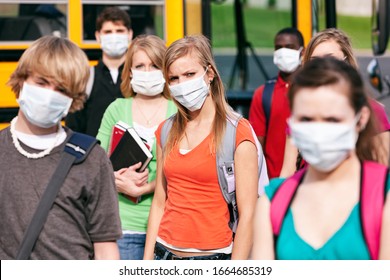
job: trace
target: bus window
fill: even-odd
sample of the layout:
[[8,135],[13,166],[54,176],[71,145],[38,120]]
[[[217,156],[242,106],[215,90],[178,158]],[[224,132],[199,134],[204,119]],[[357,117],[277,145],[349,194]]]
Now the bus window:
[[[366,50],[371,48],[371,33],[372,29],[371,25],[372,7],[371,1],[336,1],[337,4],[334,11],[329,11],[327,5],[332,1],[319,0],[317,9],[318,25],[318,32],[326,28],[335,27],[344,31],[351,39],[354,50]],[[381,10],[385,15],[387,11],[382,6]],[[334,18],[328,23],[328,17]],[[388,2],[387,0],[382,3]]]
[[[277,68],[270,62],[271,67],[264,67],[262,61],[257,57],[256,48],[268,49],[271,54],[274,47],[274,38],[277,32],[281,29],[292,25],[292,7],[286,3],[259,3],[251,5],[244,4],[243,1],[236,0],[234,1],[214,1],[211,6],[212,14],[212,37],[212,45],[216,54],[219,49],[236,47],[236,58],[231,68],[227,67],[220,68],[220,74],[224,77],[229,90],[246,91],[247,96],[251,98],[254,89],[265,82],[269,78],[277,75]],[[253,71],[249,71],[250,63],[254,62],[254,66]],[[246,101],[250,102],[250,98]]]
[[[19,3],[15,5],[15,1],[0,1],[0,42],[13,41],[33,41],[44,35],[53,35],[65,37],[67,36],[66,18],[66,1],[52,1],[53,3],[46,1],[45,4],[24,4],[25,1],[18,1]],[[62,4],[58,2],[60,2],[65,2]]]
[[31,0],[0,0],[0,124],[0,129],[4,128],[18,112],[18,106],[14,94],[6,84],[11,74],[15,70],[18,61],[24,50],[35,40],[44,35],[51,35],[62,36],[70,39],[86,52],[92,66],[101,56],[101,49],[95,38],[95,25],[97,16],[105,6],[111,5],[119,6],[128,12],[131,18],[134,35],[143,34],[155,34],[170,43],[183,35],[183,2],[179,1],[149,0],[48,0],[41,1]]
[[[163,28],[163,23],[164,1],[153,1],[154,4],[146,5],[115,5],[128,12],[129,16],[130,16],[132,28],[134,33],[134,37],[140,34],[153,34],[165,39]],[[114,5],[83,4],[83,41],[95,41],[95,26],[96,18],[105,7]],[[110,1],[111,4],[116,1]],[[162,2],[157,5],[156,2]],[[142,1],[146,3],[149,1]]]

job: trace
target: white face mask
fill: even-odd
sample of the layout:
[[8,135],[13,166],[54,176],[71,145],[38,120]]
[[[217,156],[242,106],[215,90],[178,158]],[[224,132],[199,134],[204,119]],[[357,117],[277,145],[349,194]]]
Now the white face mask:
[[65,117],[72,103],[73,99],[58,92],[49,89],[27,84],[29,83],[24,82],[18,101],[21,110],[29,122],[39,127],[48,128],[57,125],[63,117]]
[[155,96],[163,92],[165,81],[161,70],[152,71],[148,72],[149,71],[143,71],[131,70],[132,74],[132,78],[130,83],[131,83],[133,91],[139,94],[150,96]]
[[113,34],[100,35],[101,47],[104,52],[109,56],[114,57],[119,57],[123,55],[126,51],[128,47],[129,43],[129,38],[127,34],[119,34],[111,33]]
[[274,56],[273,61],[280,71],[287,73],[291,73],[295,71],[301,63],[300,57],[301,49],[297,50],[286,48],[280,48],[274,52]]
[[298,148],[303,157],[311,166],[320,171],[325,172],[331,171],[341,164],[355,147],[358,137],[356,130],[356,123],[360,116],[360,113],[352,124],[342,124],[313,122],[311,123],[298,123],[288,119],[289,126],[291,130],[292,143]]
[[209,92],[209,85],[207,85],[204,79],[204,75],[206,75],[207,69],[204,74],[201,76],[175,85],[169,86],[172,96],[181,104],[190,111],[194,111],[198,110],[202,107]]

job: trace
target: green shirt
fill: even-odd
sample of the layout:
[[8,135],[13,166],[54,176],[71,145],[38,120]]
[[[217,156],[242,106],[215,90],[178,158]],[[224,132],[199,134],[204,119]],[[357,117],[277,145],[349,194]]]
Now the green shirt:
[[[280,260],[370,260],[370,255],[363,235],[360,214],[360,201],[353,208],[349,216],[345,222],[328,240],[321,248],[314,248],[302,239],[295,230],[293,214],[290,207],[288,209],[281,228],[280,233],[276,241],[276,258]],[[277,190],[284,181],[284,178],[277,178],[270,181],[270,185],[265,188],[266,195],[271,200]],[[390,177],[387,182],[386,193],[390,188]]]
[[[129,230],[133,231],[146,232],[148,217],[153,196],[153,192],[152,194],[143,195],[141,201],[137,204],[134,203],[120,194],[118,195],[119,201],[119,210],[123,230]],[[123,121],[131,126],[133,125],[132,106],[133,98],[127,98],[123,99],[116,99],[106,110],[101,123],[97,137],[100,141],[103,148],[108,151],[112,130],[113,126],[119,121]],[[153,160],[148,164],[149,174],[148,182],[150,182],[156,179],[156,142],[155,140],[152,148]],[[166,118],[177,112],[177,108],[172,101],[168,101],[168,106]]]

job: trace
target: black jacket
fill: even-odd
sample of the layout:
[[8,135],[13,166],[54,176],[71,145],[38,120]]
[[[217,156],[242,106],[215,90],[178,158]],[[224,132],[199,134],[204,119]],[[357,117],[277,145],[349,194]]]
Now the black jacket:
[[105,111],[110,104],[117,98],[123,98],[120,88],[121,80],[121,75],[123,68],[123,63],[119,69],[119,74],[116,85],[113,81],[109,70],[101,59],[95,67],[93,87],[92,88],[91,93],[85,104],[83,109],[74,113],[70,113],[66,118],[65,122],[68,127],[75,131],[87,134],[96,137],[102,119]]

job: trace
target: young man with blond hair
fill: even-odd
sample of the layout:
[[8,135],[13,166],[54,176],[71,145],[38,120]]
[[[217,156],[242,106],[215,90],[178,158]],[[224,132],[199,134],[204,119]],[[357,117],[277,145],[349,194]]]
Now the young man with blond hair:
[[[46,36],[35,41],[24,53],[20,59],[17,67],[9,79],[8,84],[16,95],[20,108],[17,116],[11,122],[10,127],[0,131],[0,207],[0,259],[15,259],[24,236],[51,177],[62,159],[65,145],[73,132],[69,129],[61,126],[61,120],[68,112],[82,108],[85,95],[85,88],[88,80],[89,68],[87,57],[82,50],[69,40],[52,36]],[[61,186],[55,200],[48,213],[47,218],[30,255],[30,259],[118,259],[119,255],[116,240],[122,236],[118,210],[117,196],[112,168],[104,151],[99,145],[95,145],[82,163],[72,166]]]

